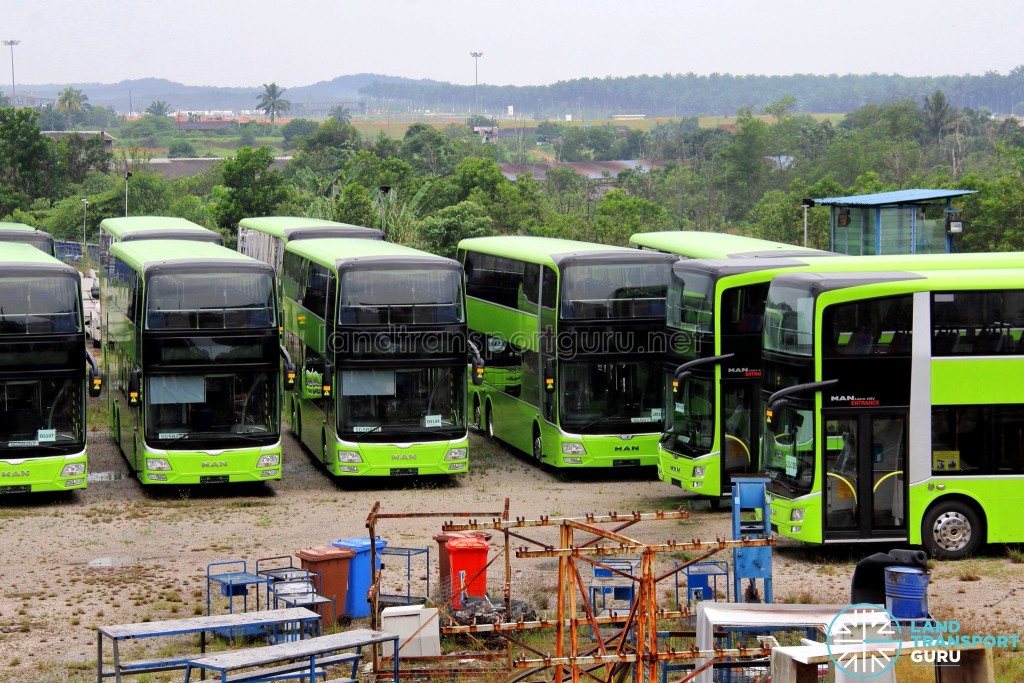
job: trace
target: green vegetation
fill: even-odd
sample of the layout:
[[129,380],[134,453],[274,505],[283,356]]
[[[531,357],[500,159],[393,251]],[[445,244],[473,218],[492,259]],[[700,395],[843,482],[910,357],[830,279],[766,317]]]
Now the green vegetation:
[[[339,105],[324,122],[298,118],[283,123],[277,119],[291,109],[282,89],[270,82],[253,103],[271,122],[218,121],[207,130],[185,130],[201,120],[195,115],[168,116],[175,103],[155,99],[139,119],[121,120],[108,108],[90,106],[87,94],[69,87],[53,107],[34,110],[0,107],[0,220],[28,223],[62,238],[77,238],[84,227],[94,240],[100,219],[123,214],[127,190],[129,213],[179,216],[224,232],[230,244],[239,218],[260,215],[306,215],[383,228],[389,239],[444,254],[464,235],[523,234],[558,236],[622,244],[636,231],[676,229],[729,231],[796,244],[803,241],[802,198],[846,195],[917,187],[978,189],[959,203],[969,224],[960,244],[962,251],[1024,249],[1024,133],[1017,119],[959,106],[940,89],[920,99],[862,106],[846,114],[805,115],[797,99],[788,95],[758,110],[743,106],[728,121],[698,117],[592,123],[547,121],[487,143],[470,126],[502,123],[481,116],[466,122],[408,123],[372,121]],[[605,160],[638,158],[650,165],[600,177],[585,176],[565,167],[548,168],[543,178],[526,173],[514,181],[503,176],[498,163]],[[170,180],[148,163],[161,156],[220,158],[208,171]],[[95,136],[72,136],[56,142],[40,133],[45,130],[105,130],[118,140],[112,155]],[[827,247],[828,208],[808,210],[810,246]],[[285,163],[274,159],[285,152],[293,156]],[[82,199],[90,201],[84,217]]]

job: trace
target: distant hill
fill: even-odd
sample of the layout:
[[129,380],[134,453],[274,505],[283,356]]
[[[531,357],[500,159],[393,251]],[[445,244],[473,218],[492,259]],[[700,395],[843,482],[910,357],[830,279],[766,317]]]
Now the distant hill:
[[[196,111],[225,110],[240,111],[254,109],[263,85],[251,87],[191,86],[163,79],[148,78],[122,81],[114,84],[87,83],[47,84],[43,85],[19,84],[19,90],[44,97],[55,98],[67,85],[80,90],[89,97],[89,103],[96,106],[109,106],[121,114],[130,110],[141,111],[158,99],[167,102],[172,109]],[[409,79],[373,74],[358,74],[342,76],[308,85],[291,87],[278,83],[285,88],[284,96],[299,110],[303,103],[333,103],[352,102],[365,98],[359,94],[360,89],[375,83],[394,85],[428,86],[445,84],[435,81]]]

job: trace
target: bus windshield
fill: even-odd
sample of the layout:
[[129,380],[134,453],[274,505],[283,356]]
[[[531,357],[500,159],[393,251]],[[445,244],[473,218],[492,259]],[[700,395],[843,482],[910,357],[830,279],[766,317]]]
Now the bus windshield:
[[656,263],[618,263],[606,262],[567,266],[562,273],[560,316],[564,319],[613,319],[643,317],[659,317],[664,315],[670,269],[663,260]]
[[341,279],[338,319],[341,324],[357,324],[380,325],[411,323],[455,323],[464,321],[461,273],[455,268],[407,268],[403,269],[354,269],[343,273]]
[[73,277],[43,277],[33,276],[0,276],[0,334],[30,334],[73,333],[83,330],[79,312],[80,300],[78,282]]
[[384,441],[403,434],[435,434],[441,432],[465,432],[467,427],[464,411],[466,386],[464,366],[392,368],[345,369],[338,372],[338,433],[357,436],[361,441],[373,441],[377,434]]
[[712,334],[714,323],[715,278],[709,273],[696,270],[685,270],[677,266],[674,270],[668,288],[666,325],[672,329],[691,330]]
[[[0,450],[22,447],[81,445],[83,441],[83,395],[80,378],[70,379],[28,379],[0,380]],[[54,454],[43,450],[28,451],[29,455],[46,456]]]
[[765,351],[773,351],[802,356],[811,356],[813,352],[813,318],[814,302],[813,295],[808,289],[794,286],[773,284],[769,289],[764,315],[763,332],[763,347]]
[[616,362],[612,363],[597,361],[582,362],[564,361],[560,366],[562,389],[561,393],[560,420],[563,429],[578,434],[647,433],[662,430],[663,408],[660,394],[662,385],[657,364],[649,361]]
[[160,273],[151,276],[147,282],[146,329],[195,329],[262,328],[276,326],[273,275],[268,271],[219,271]]
[[147,440],[158,446],[167,447],[171,442],[213,440],[240,434],[247,434],[276,437],[279,432],[276,381],[276,374],[267,372],[233,372],[229,373],[150,375],[145,379],[148,396],[145,424]]
[[774,494],[786,498],[793,498],[809,494],[813,483],[815,471],[814,438],[814,415],[812,410],[787,405],[775,411],[771,423],[765,425],[766,430],[762,443],[761,472],[770,478],[769,490]]

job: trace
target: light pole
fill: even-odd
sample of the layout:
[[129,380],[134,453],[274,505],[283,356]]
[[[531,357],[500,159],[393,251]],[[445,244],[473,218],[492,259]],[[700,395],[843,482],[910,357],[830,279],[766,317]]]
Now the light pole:
[[471,51],[470,54],[474,59],[475,65],[475,81],[474,79],[475,86],[474,90],[476,103],[475,104],[475,113],[479,116],[479,105],[478,72],[478,64],[479,58],[483,56],[483,52]]
[[808,209],[815,205],[814,199],[810,198],[804,198],[801,202],[803,209],[803,223],[804,233],[803,246],[807,248],[808,240]]
[[87,207],[89,203],[88,198],[82,198],[83,212],[83,236],[82,249],[83,259],[86,252],[86,246],[87,242],[86,238],[87,222]]
[[126,171],[124,176],[125,180],[125,217],[129,216],[128,215],[128,179],[133,175],[131,171]]
[[14,102],[16,94],[13,48],[20,43],[20,40],[11,39],[9,40],[2,40],[3,44],[10,47],[11,57],[12,90],[11,106],[14,106]]

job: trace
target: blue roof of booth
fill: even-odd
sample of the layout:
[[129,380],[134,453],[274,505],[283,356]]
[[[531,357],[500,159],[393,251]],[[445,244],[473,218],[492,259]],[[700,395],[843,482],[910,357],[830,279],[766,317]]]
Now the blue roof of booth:
[[878,206],[908,204],[914,204],[973,194],[977,192],[973,190],[947,190],[909,189],[897,191],[839,197],[818,198],[812,199],[816,205],[871,206]]

